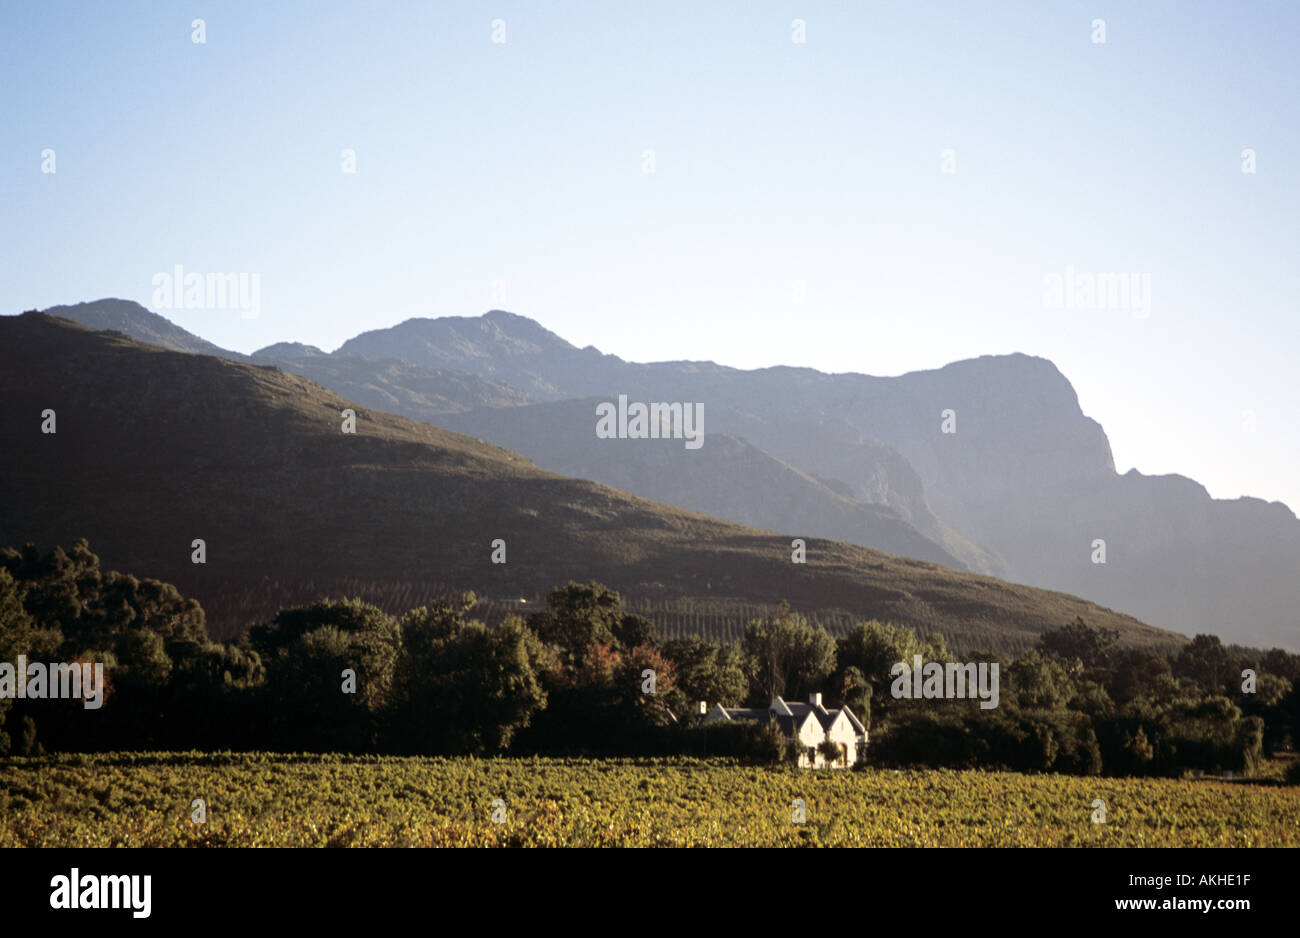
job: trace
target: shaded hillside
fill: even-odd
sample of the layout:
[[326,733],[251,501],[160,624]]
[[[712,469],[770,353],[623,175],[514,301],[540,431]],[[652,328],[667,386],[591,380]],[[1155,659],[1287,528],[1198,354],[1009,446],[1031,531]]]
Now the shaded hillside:
[[[1072,385],[1050,361],[1021,354],[982,357],[896,377],[820,373],[811,369],[782,367],[743,371],[705,362],[631,363],[589,348],[579,350],[528,319],[495,310],[478,318],[417,319],[359,335],[342,347],[354,355],[390,355],[491,376],[545,398],[626,395],[631,399],[704,402],[709,432],[735,434],[789,465],[829,484],[840,483],[856,500],[887,505],[924,536],[968,567],[1049,588],[1064,588],[1182,633],[1213,632],[1235,642],[1300,647],[1300,522],[1287,506],[1252,499],[1216,500],[1186,478],[1117,475],[1106,435],[1099,424],[1083,414]],[[764,511],[764,488],[736,479],[736,495],[752,511]],[[1106,566],[1091,564],[1091,543],[1104,538],[1110,550]],[[956,433],[942,432],[944,412],[953,411]],[[479,433],[475,418],[456,423],[467,432]],[[591,468],[573,464],[567,471],[582,475]],[[482,417],[483,428],[496,427],[495,418]]]
[[[858,501],[843,485],[823,482],[777,459],[742,438],[725,433],[707,433],[707,444],[691,451],[676,439],[624,440],[598,438],[594,432],[597,398],[517,408],[478,410],[462,415],[439,416],[440,425],[471,433],[526,455],[540,466],[564,475],[586,478],[665,503],[706,513],[722,519],[802,537],[824,537],[862,545],[893,554],[964,569],[962,562],[919,533],[890,507]],[[752,496],[757,488],[764,492],[761,501]]]
[[[797,609],[839,609],[931,628],[983,626],[995,634],[1022,638],[1082,617],[1093,625],[1118,627],[1130,643],[1164,643],[1171,636],[1085,601],[829,541],[809,540],[807,565],[790,564],[788,538],[641,499],[601,485],[549,474],[508,450],[423,423],[355,406],[357,434],[340,433],[340,413],[350,402],[303,378],[269,367],[173,352],[35,313],[0,319],[0,391],[7,403],[0,432],[5,457],[0,474],[9,501],[0,523],[0,544],[33,542],[45,548],[85,535],[108,567],[166,579],[203,601],[213,583],[308,580],[437,581],[500,596],[534,595],[570,578],[599,579],[635,597],[729,596],[760,603],[788,598]],[[490,564],[491,541],[506,540],[509,564]],[[191,564],[191,541],[206,539],[207,565]],[[45,409],[57,411],[57,434],[40,432]]]
[[532,397],[517,389],[467,373],[411,365],[395,360],[377,362],[361,359],[305,353],[300,350],[282,350],[283,344],[253,353],[253,362],[278,365],[284,370],[306,377],[349,399],[367,406],[416,419],[436,422],[442,415],[461,412],[478,407],[502,408],[531,403]]
[[[360,337],[332,354],[302,343],[280,342],[255,352],[250,359],[308,377],[344,397],[370,407],[470,433],[524,453],[548,470],[598,481],[652,499],[761,528],[843,540],[882,551],[999,576],[1006,572],[1001,559],[958,535],[938,519],[927,505],[919,477],[896,451],[858,433],[835,437],[846,469],[818,479],[793,466],[803,454],[783,467],[741,438],[728,441],[726,454],[711,451],[703,457],[675,461],[676,471],[666,472],[662,457],[639,447],[588,451],[597,461],[584,462],[564,450],[592,443],[589,421],[564,402],[516,413],[505,410],[532,402],[532,395],[479,375],[436,367],[445,358],[489,364],[495,354],[523,361],[572,353],[586,363],[595,358],[616,368],[627,363],[589,350],[580,351],[524,317],[497,311],[477,319],[411,320],[412,343],[369,347]],[[136,305],[116,299],[68,308],[75,320],[92,326],[111,319],[118,331],[146,342],[186,350],[203,341],[173,326],[161,344],[158,317]],[[780,425],[794,433],[762,434],[763,439],[787,452],[806,438],[797,420]],[[755,430],[743,412],[710,413],[708,422]],[[533,375],[505,370],[544,399],[562,392],[552,385],[538,386]],[[362,351],[391,358],[356,358]],[[244,361],[244,356],[220,351],[220,356]],[[464,420],[448,416],[471,412]]]
[[[1133,472],[988,501],[973,508],[974,519],[1026,580],[1088,596],[1107,596],[1109,601],[1144,618],[1196,625],[1232,640],[1267,647],[1300,647],[1300,525],[1286,505],[1254,499],[1216,500],[1199,484],[1180,476],[1147,476]],[[1105,540],[1106,564],[1092,563],[1093,542]]]

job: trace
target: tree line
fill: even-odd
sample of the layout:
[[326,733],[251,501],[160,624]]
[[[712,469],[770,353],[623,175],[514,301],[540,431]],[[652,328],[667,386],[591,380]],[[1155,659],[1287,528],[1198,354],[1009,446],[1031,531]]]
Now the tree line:
[[[224,643],[209,639],[201,606],[164,582],[104,570],[85,540],[42,554],[32,546],[0,551],[0,661],[103,661],[106,704],[95,711],[69,700],[0,699],[0,753],[177,749],[433,754],[653,755],[687,752],[780,761],[792,750],[773,726],[700,726],[696,703],[765,707],[776,693],[795,701],[821,691],[829,706],[848,705],[870,731],[867,765],[973,767],[1106,775],[1171,775],[1191,771],[1254,773],[1268,751],[1291,748],[1300,733],[1300,655],[1225,648],[1215,636],[1199,635],[1174,655],[1120,646],[1117,631],[1092,628],[1081,620],[1044,633],[1034,650],[1001,662],[1000,705],[982,710],[976,700],[894,699],[891,670],[900,661],[952,662],[943,638],[875,620],[857,623],[838,639],[784,605],[749,622],[738,642],[714,642],[693,636],[662,640],[649,620],[626,609],[618,593],[599,584],[572,582],[551,592],[545,610],[489,627],[471,617],[473,593],[392,615],[356,599],[325,600],[284,610]],[[994,655],[970,655],[968,661],[1000,661]]]

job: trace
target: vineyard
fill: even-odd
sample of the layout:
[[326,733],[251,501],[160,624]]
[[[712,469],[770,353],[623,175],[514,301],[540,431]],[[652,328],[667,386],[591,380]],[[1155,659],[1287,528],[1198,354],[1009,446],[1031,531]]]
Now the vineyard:
[[[666,639],[697,635],[713,642],[740,642],[748,623],[774,614],[775,606],[725,599],[676,598],[654,600],[632,597],[623,601],[627,609],[653,622],[659,634]],[[957,653],[990,652],[1018,655],[1033,649],[1036,638],[1007,633],[994,623],[973,621],[956,624],[929,613],[924,603],[916,602],[910,604],[908,615],[898,620],[924,639],[934,635],[942,635],[949,650]],[[842,637],[856,624],[870,617],[834,609],[800,609],[810,624],[824,629],[834,637]]]
[[[322,598],[358,597],[395,616],[422,605],[454,600],[464,591],[433,581],[383,581],[348,578],[322,582],[312,580],[244,582],[209,577],[212,595],[203,602],[210,632],[216,640],[233,640],[245,626],[271,619],[280,608],[307,605]],[[775,604],[751,603],[736,599],[679,597],[652,599],[633,595],[624,597],[624,608],[651,621],[663,640],[695,635],[716,642],[739,642],[748,623],[774,614]],[[1019,656],[1033,648],[1037,637],[1007,632],[996,623],[973,620],[956,623],[938,616],[916,600],[899,621],[924,637],[940,633],[953,653],[993,652]],[[493,626],[510,615],[524,616],[545,609],[546,595],[532,594],[523,603],[481,595],[470,615]],[[869,616],[836,609],[799,608],[811,623],[838,637]],[[1178,644],[1153,642],[1148,647],[1177,651]]]
[[1106,779],[1049,775],[937,771],[811,772],[686,759],[621,761],[403,758],[246,754],[161,753],[0,759],[0,846],[740,846],[1300,846],[1300,788],[1271,783],[1153,779]]

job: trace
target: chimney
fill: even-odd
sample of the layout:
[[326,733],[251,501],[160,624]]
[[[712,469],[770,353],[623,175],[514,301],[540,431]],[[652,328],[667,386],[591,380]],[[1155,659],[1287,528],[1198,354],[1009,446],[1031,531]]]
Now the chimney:
[[816,693],[811,693],[809,697],[809,704],[815,708],[822,708],[822,694],[818,692]]
[[698,714],[702,716],[706,715],[708,710],[706,701],[700,700],[697,705]]

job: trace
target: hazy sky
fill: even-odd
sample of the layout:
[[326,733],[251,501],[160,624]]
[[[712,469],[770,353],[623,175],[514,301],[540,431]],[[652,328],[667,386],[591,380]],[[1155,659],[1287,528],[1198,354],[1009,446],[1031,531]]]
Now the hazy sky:
[[[155,305],[153,275],[174,270],[257,273],[262,291],[257,319],[229,309],[156,310],[206,339],[242,352],[287,339],[333,348],[354,333],[416,316],[475,315],[496,306],[534,317],[566,339],[636,360],[702,358],[742,367],[782,364],[890,375],[984,354],[1019,351],[1051,358],[1075,385],[1084,411],[1106,427],[1120,471],[1179,472],[1203,482],[1216,497],[1254,495],[1300,507],[1300,324],[1300,120],[1300,3],[957,2],[513,3],[42,3],[0,7],[0,209],[0,312],[115,296]],[[1068,272],[1150,275],[1150,308],[1050,307],[1044,278]],[[1242,172],[1244,149],[1254,150],[1256,173]],[[196,17],[204,18],[206,42],[192,41]],[[1105,19],[1105,43],[1095,43],[1093,20]],[[342,171],[346,149],[355,150],[355,174]],[[504,42],[493,42],[494,20],[504,20]]]

